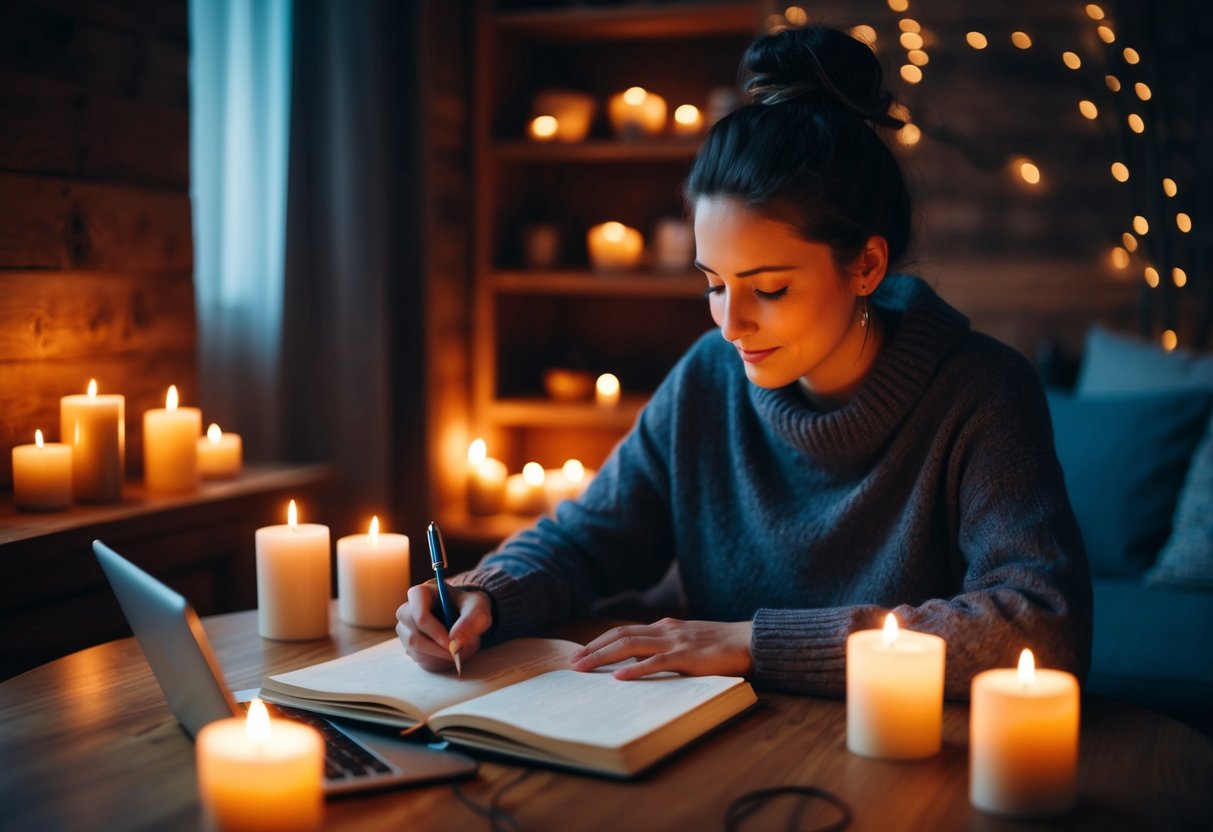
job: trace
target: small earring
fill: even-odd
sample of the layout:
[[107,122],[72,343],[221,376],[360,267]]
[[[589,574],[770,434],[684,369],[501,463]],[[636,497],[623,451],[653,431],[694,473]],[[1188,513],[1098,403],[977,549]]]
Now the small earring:
[[863,296],[862,301],[862,306],[860,320],[861,327],[867,327],[870,316],[867,296]]

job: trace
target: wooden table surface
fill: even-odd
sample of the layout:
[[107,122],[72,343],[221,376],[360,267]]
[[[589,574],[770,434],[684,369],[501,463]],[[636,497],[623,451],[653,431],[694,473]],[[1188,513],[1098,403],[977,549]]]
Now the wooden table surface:
[[[845,706],[839,701],[766,693],[766,706],[668,760],[636,782],[622,782],[538,768],[503,795],[502,806],[526,830],[723,830],[725,810],[734,799],[749,791],[779,785],[812,785],[832,791],[851,806],[856,830],[1203,829],[1213,828],[1213,743],[1197,731],[1151,712],[1108,700],[1087,698],[1083,701],[1079,806],[1067,816],[1033,823],[985,816],[968,803],[968,708],[957,704],[946,705],[943,752],[931,760],[907,763],[867,760],[845,749]],[[170,713],[135,641],[128,638],[89,648],[0,683],[0,830],[199,829],[193,746]],[[390,631],[358,629],[339,623],[334,610],[331,639],[300,643],[263,641],[258,635],[255,611],[215,616],[203,622],[233,690],[255,686],[265,672],[279,672],[349,652],[391,636]],[[448,783],[329,801],[324,812],[326,830],[434,830],[487,829],[489,823],[459,803]],[[461,784],[465,794],[483,804],[524,768],[485,760],[476,778]],[[785,829],[795,801],[778,799],[748,817],[740,829]],[[802,828],[811,828],[833,817],[832,811],[809,803],[801,816]]]

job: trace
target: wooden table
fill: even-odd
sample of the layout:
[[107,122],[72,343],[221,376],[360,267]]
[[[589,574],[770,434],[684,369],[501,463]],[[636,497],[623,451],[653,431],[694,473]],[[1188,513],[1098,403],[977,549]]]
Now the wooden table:
[[[1042,829],[1204,829],[1213,825],[1213,743],[1194,730],[1148,711],[1102,699],[1083,700],[1079,804],[1074,813],[1060,819],[1030,823],[1003,820],[972,810],[967,797],[968,708],[957,704],[946,706],[944,751],[935,758],[915,763],[873,761],[850,754],[845,747],[845,707],[840,701],[766,693],[767,706],[683,752],[632,783],[539,769],[505,794],[502,805],[527,830],[721,830],[727,805],[747,791],[783,784],[807,784],[829,789],[851,805],[857,830]],[[0,685],[0,830],[146,829],[169,830],[199,828],[193,746],[169,712],[135,641],[128,638],[93,647],[46,664]],[[258,637],[256,615],[251,611],[210,617],[204,623],[233,689],[256,686],[264,672],[278,672],[352,651],[391,636],[388,631],[360,630],[335,621],[330,640],[299,643],[270,642]],[[325,828],[347,830],[434,830],[485,829],[489,824],[457,801],[450,785],[434,785],[328,802]],[[523,768],[485,761],[477,777],[461,785],[466,794],[482,804]],[[741,827],[748,830],[785,829],[793,801],[785,799],[766,805]],[[801,817],[805,829],[833,816],[811,804]]]

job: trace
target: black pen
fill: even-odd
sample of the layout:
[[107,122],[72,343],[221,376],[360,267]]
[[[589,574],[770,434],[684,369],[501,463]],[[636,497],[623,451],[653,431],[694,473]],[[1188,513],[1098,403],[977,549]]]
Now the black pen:
[[[444,571],[448,565],[445,550],[440,531],[435,522],[431,521],[427,529],[427,539],[431,556],[432,567],[436,577],[436,584],[446,626],[449,632],[456,620],[455,610],[445,583]],[[457,672],[461,676],[461,658],[457,643],[453,639],[447,647],[453,657]]]

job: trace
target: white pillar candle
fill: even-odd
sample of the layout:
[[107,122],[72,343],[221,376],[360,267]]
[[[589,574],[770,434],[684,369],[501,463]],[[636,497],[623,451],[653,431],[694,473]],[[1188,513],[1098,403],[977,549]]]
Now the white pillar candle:
[[890,759],[914,759],[935,755],[941,747],[945,653],[945,641],[936,635],[898,630],[895,618],[889,613],[883,630],[866,630],[853,633],[847,639],[846,679],[847,697],[847,747],[851,752],[868,757]]
[[378,516],[372,518],[367,535],[350,535],[339,538],[336,545],[339,607],[339,619],[355,626],[371,628],[390,628],[396,625],[396,610],[406,599],[409,583],[409,538],[402,534],[379,532]]
[[578,459],[568,459],[560,469],[547,471],[544,484],[547,506],[549,511],[555,511],[556,506],[564,500],[577,498],[582,494],[594,475],[594,471],[586,469]]
[[234,477],[240,473],[242,465],[242,440],[240,435],[222,431],[217,424],[211,424],[208,428],[206,436],[196,439],[199,475],[204,479],[221,479]]
[[546,472],[537,462],[528,462],[523,468],[522,473],[510,475],[507,481],[505,501],[506,510],[516,514],[530,515],[543,513],[546,506],[546,495],[545,490]]
[[470,444],[468,454],[467,484],[468,490],[468,510],[470,514],[480,516],[495,514],[501,512],[504,504],[507,475],[506,466],[500,461],[487,456],[487,446],[483,439],[478,438]]
[[72,480],[72,459],[70,446],[60,443],[44,443],[41,429],[35,431],[35,444],[15,446],[12,451],[14,506],[27,510],[58,510],[66,508],[70,504]]
[[329,632],[329,611],[331,595],[330,538],[329,527],[319,524],[298,524],[296,503],[292,499],[288,512],[288,524],[258,528],[255,533],[259,630],[262,637],[283,640],[301,640],[325,637]]
[[150,491],[181,492],[196,490],[199,480],[197,444],[201,431],[201,410],[191,407],[179,407],[177,390],[174,384],[166,393],[166,407],[149,409],[143,417],[144,471],[145,484]]
[[621,387],[618,377],[610,373],[604,373],[597,378],[595,388],[595,396],[597,405],[606,408],[613,408],[619,404],[621,395]]
[[592,267],[600,271],[618,271],[634,268],[639,262],[643,249],[643,238],[639,231],[616,221],[610,221],[591,227],[587,233],[587,246]]
[[120,501],[125,468],[125,437],[124,396],[115,394],[98,395],[96,380],[90,380],[87,395],[69,395],[61,398],[60,417],[60,440],[72,448],[72,496],[76,502],[99,503]]
[[616,135],[624,139],[658,136],[665,130],[667,105],[664,98],[641,87],[635,86],[611,97],[608,103],[608,113],[612,128]]
[[283,719],[270,719],[261,700],[253,700],[246,718],[236,717],[209,722],[197,735],[196,748],[199,796],[206,828],[234,832],[293,832],[319,829],[323,815],[324,744],[319,732],[309,726]]
[[970,799],[973,806],[985,812],[1018,816],[1043,816],[1068,811],[1076,802],[1079,723],[1079,688],[1076,677],[1062,670],[1035,669],[1031,651],[1023,650],[1018,669],[994,669],[977,674],[972,680],[970,727]]

